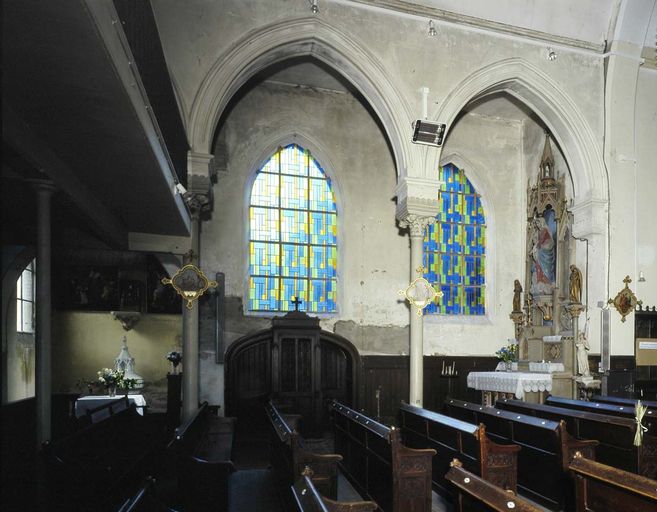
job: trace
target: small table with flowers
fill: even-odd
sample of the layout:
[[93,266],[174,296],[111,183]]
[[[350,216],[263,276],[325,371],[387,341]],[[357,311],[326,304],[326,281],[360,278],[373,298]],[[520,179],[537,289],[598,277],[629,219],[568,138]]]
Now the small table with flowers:
[[[80,397],[75,403],[75,414],[77,418],[84,416],[87,410],[90,410],[107,403],[121,398],[121,395],[114,396],[104,395],[91,395]],[[144,409],[146,406],[146,401],[143,395],[137,394],[129,394],[127,396],[130,404],[135,403],[137,412],[142,416],[144,413]]]
[[[469,372],[467,379],[467,387],[482,391],[482,405],[493,406],[497,399],[506,398],[516,398],[533,402],[544,403],[545,393],[552,390],[552,377],[551,373],[509,372]],[[528,397],[530,393],[535,396]]]

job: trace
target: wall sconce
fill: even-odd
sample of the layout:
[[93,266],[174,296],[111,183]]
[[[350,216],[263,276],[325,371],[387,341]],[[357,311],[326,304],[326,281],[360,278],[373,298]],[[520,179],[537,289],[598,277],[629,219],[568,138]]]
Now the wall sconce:
[[428,35],[431,37],[435,37],[437,34],[437,32],[435,28],[433,20],[430,20],[429,23]]
[[319,13],[318,0],[308,0],[310,5],[311,5],[311,11],[313,14],[317,14]]
[[639,275],[638,282],[646,282],[646,279],[642,270],[641,272],[640,270]]
[[548,47],[547,50],[547,58],[549,61],[553,61],[557,59],[557,53],[550,47]]

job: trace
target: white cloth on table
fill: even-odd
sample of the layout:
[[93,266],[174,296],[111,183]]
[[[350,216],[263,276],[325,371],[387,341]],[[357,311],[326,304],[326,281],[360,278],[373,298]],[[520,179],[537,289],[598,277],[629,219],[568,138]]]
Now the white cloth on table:
[[469,372],[467,379],[467,383],[468,387],[483,391],[488,391],[508,393],[514,393],[518,399],[523,399],[526,392],[552,391],[552,375],[548,373],[510,372]]
[[[500,361],[496,367],[495,371],[506,371],[507,365],[504,361]],[[514,371],[518,371],[518,362],[511,362],[511,370]]]
[[[111,397],[108,395],[91,395],[80,397],[75,403],[75,414],[77,418],[85,415],[87,410],[93,409],[106,403],[120,399],[122,395]],[[129,404],[135,403],[137,407],[137,412],[142,415],[144,414],[144,408],[147,404],[143,395],[136,394],[134,395],[128,395]]]

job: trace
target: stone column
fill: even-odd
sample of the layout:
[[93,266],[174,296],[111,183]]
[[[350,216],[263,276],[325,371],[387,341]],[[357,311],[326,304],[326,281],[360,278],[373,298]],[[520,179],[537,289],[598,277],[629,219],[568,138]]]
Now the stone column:
[[[189,419],[197,409],[199,404],[199,307],[198,302],[194,302],[192,309],[188,309],[183,303],[183,337],[182,350],[183,354],[182,369],[182,421]],[[200,268],[199,255],[200,245],[199,241],[200,215],[203,208],[208,202],[207,195],[193,193],[187,195],[186,200],[191,212],[191,250],[184,256],[183,265],[193,264]]]
[[37,423],[37,448],[40,448],[43,443],[51,439],[51,407],[52,383],[51,360],[52,345],[51,330],[51,225],[50,221],[51,211],[51,196],[55,189],[51,181],[34,181],[37,198],[37,240],[36,263],[36,301],[35,356],[36,365],[35,380],[36,415]]
[[[409,327],[410,333],[410,368],[409,403],[421,407],[423,402],[423,315],[418,315],[411,306]],[[413,214],[409,214],[400,220],[400,225],[409,228],[410,235],[411,263],[410,282],[423,274],[423,242],[427,226],[436,222],[435,216],[425,216]]]

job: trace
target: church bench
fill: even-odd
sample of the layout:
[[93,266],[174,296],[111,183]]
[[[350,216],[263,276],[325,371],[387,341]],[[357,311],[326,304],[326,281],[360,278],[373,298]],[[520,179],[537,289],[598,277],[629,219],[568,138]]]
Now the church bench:
[[370,501],[344,502],[331,500],[322,495],[313,483],[312,470],[304,470],[303,474],[299,477],[292,487],[292,495],[298,512],[368,512],[377,510],[377,503]]
[[119,398],[108,402],[87,410],[85,416],[89,423],[96,423],[105,419],[119,412],[128,408],[129,404],[127,396],[123,396]]
[[507,444],[503,445],[492,442],[486,434],[484,425],[469,423],[418,407],[402,403],[399,410],[400,427],[405,445],[411,448],[432,448],[437,451],[432,460],[432,484],[435,491],[444,496],[452,493],[453,487],[445,481],[445,474],[450,466],[450,462],[455,458],[460,459],[467,469],[498,486],[516,492],[517,488],[517,452],[521,450],[519,446]]
[[213,415],[208,403],[204,402],[189,420],[175,430],[174,438],[169,447],[175,458],[179,491],[186,510],[204,510],[210,508],[217,510],[227,510],[228,477],[235,469],[231,459],[234,439],[234,418],[224,418]]
[[445,480],[451,483],[456,490],[457,496],[454,506],[455,512],[489,511],[507,512],[511,509],[515,512],[542,512],[544,509],[521,497],[516,496],[513,492],[501,488],[473,473],[466,470],[457,458],[451,462],[449,471],[445,474]]
[[144,484],[136,491],[134,495],[128,498],[116,512],[177,512],[163,503],[157,497],[155,487],[156,481],[150,476],[145,479]]
[[597,441],[585,441],[572,438],[568,433],[564,422],[536,418],[529,414],[518,414],[459,400],[448,398],[444,404],[446,414],[467,422],[484,423],[487,435],[496,442],[506,444],[512,443],[521,447],[518,457],[518,493],[552,510],[564,510],[573,498],[572,485],[568,472],[568,462],[577,450],[581,451],[593,458]]
[[431,479],[432,457],[437,453],[432,449],[411,449],[402,444],[400,430],[393,427],[388,427],[336,401],[332,401],[329,406],[334,430],[336,452],[343,456],[340,466],[358,493],[365,498],[376,502],[383,512],[431,512],[432,490]]
[[44,454],[48,468],[49,495],[52,502],[60,504],[69,510],[111,510],[128,495],[133,491],[135,480],[143,478],[156,459],[156,452],[164,445],[150,422],[137,413],[133,404],[103,420],[85,427],[71,435],[47,445],[44,449]]
[[271,426],[271,464],[276,479],[287,489],[297,481],[306,467],[311,468],[313,483],[320,493],[329,498],[335,498],[337,494],[337,466],[342,457],[336,454],[315,454],[304,449],[303,440],[298,432],[298,416],[282,415],[274,403],[270,400],[265,406],[265,411]]
[[575,481],[577,512],[603,512],[615,510],[630,510],[634,512],[654,512],[657,508],[657,481],[631,473],[590,460],[577,453],[569,465]]
[[596,449],[595,458],[585,454],[587,458],[594,458],[600,462],[620,469],[652,478],[657,474],[657,438],[644,434],[642,446],[637,447],[633,445],[637,425],[633,419],[588,412],[541,404],[530,404],[516,400],[505,399],[496,401],[497,408],[556,421],[565,421],[568,432],[578,439],[595,439],[600,442]]
[[[617,404],[594,402],[571,399],[555,396],[549,396],[544,403],[548,405],[583,411],[627,418],[634,420],[636,412],[635,409],[636,401],[630,401],[632,404]],[[653,408],[648,408],[643,418],[642,424],[648,429],[646,433],[652,436],[657,436],[657,410]],[[642,405],[645,405],[642,401]]]
[[592,402],[603,403],[628,406],[634,409],[637,400],[641,400],[642,405],[646,406],[650,409],[653,410],[657,409],[657,402],[655,401],[631,398],[626,398],[611,396],[598,395],[594,395],[590,398]]

